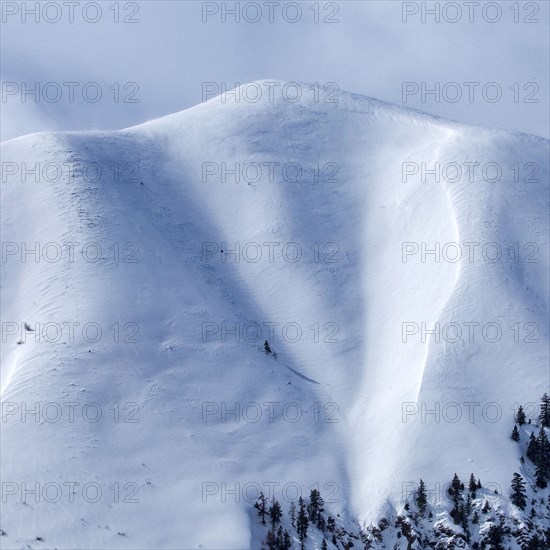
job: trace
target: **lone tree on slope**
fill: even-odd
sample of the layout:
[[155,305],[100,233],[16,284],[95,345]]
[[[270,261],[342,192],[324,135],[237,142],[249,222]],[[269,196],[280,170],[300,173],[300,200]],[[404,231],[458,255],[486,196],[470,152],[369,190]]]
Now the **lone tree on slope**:
[[522,426],[526,421],[526,416],[523,408],[522,405],[520,405],[517,412],[516,417],[516,421],[519,426]]
[[427,505],[427,498],[426,489],[424,481],[420,479],[419,485],[417,493],[416,502],[420,512],[423,516]]

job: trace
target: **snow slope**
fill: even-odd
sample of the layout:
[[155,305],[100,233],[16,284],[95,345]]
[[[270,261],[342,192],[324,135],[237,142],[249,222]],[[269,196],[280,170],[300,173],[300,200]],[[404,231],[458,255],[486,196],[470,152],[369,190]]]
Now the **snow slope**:
[[[249,511],[258,484],[267,494],[270,484],[286,509],[298,486],[304,494],[318,484],[332,512],[370,522],[389,505],[398,505],[409,485],[422,477],[434,491],[457,472],[463,480],[472,472],[506,491],[519,457],[509,434],[513,404],[531,402],[548,390],[548,141],[537,137],[462,125],[353,94],[339,92],[336,103],[315,102],[309,94],[297,103],[265,97],[254,103],[219,97],[185,111],[118,132],[35,134],[2,143],[2,490],[2,548],[38,547],[81,548],[256,548],[260,545]],[[473,255],[450,261],[452,249],[438,259],[403,252],[455,242],[479,243]],[[54,261],[21,255],[23,245],[58,243],[64,254]],[[460,178],[423,176],[420,169],[480,163]],[[428,330],[454,323],[463,331],[462,338],[421,336],[422,322]],[[230,170],[249,161],[262,166],[259,179],[254,171],[221,179],[222,163]],[[35,340],[47,322],[64,327],[58,341]],[[232,408],[251,404],[238,422],[215,411]],[[81,334],[86,322],[103,331],[95,343]],[[40,168],[40,176],[21,178],[22,165]],[[262,353],[266,337],[277,351],[277,360]],[[221,333],[223,321],[228,329],[239,323],[240,338]],[[261,335],[242,331],[248,321],[261,324]],[[62,177],[42,174],[54,164],[62,167]],[[92,418],[100,407],[103,416],[95,423],[82,417],[83,410]],[[491,182],[491,166],[501,168],[500,180]],[[22,497],[22,483],[41,492]],[[226,253],[237,246],[249,260]],[[20,413],[39,404],[38,416]],[[497,327],[503,331],[499,342],[490,342]],[[76,242],[72,261],[65,242]],[[439,406],[440,416],[420,414]],[[294,262],[295,244],[299,245],[303,256]],[[302,178],[294,182],[296,165],[302,167]],[[72,338],[67,323],[79,323]],[[280,323],[269,336],[267,322]],[[272,419],[265,403],[276,403]],[[489,262],[500,246],[502,258]],[[297,325],[303,334],[292,343]],[[35,333],[20,328],[27,321]],[[94,487],[103,491],[95,503]]]

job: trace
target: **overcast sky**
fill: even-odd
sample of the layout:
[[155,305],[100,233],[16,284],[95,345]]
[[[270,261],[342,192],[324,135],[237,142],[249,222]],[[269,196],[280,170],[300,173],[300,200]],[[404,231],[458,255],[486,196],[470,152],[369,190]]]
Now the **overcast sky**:
[[[38,13],[33,14],[36,2],[2,2],[1,64],[2,90],[2,140],[37,131],[58,130],[120,129],[201,103],[204,81],[233,88],[237,84],[265,78],[336,84],[340,89],[360,93],[461,121],[549,136],[549,2],[518,2],[405,2],[389,0],[271,2],[203,2],[186,0],[126,2],[40,2]],[[422,96],[422,89],[438,86],[440,97]],[[439,5],[439,23],[427,12]],[[240,22],[228,12],[237,5],[240,9]],[[37,89],[38,97],[23,91]],[[403,98],[403,82],[409,94]],[[99,90],[102,99],[93,101]]]

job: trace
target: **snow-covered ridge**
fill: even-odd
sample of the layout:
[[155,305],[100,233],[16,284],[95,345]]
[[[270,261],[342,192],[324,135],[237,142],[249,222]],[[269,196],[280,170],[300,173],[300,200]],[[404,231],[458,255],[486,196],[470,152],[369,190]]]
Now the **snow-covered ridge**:
[[[447,482],[451,471],[466,479],[472,470],[485,481],[507,488],[519,456],[509,437],[511,407],[548,391],[548,139],[465,126],[354,94],[335,92],[336,102],[315,101],[308,84],[300,84],[304,97],[295,104],[282,98],[253,102],[215,97],[191,109],[121,131],[36,134],[2,143],[2,402],[11,404],[1,425],[3,479],[15,483],[99,482],[105,494],[95,505],[84,500],[22,504],[19,492],[2,504],[2,526],[20,547],[40,534],[52,548],[258,547],[251,533],[249,506],[243,495],[222,497],[224,487],[277,483],[276,490],[295,483],[307,494],[314,483],[335,491],[333,511],[371,521],[390,503],[400,502],[405,484],[424,478],[429,487]],[[51,402],[60,404],[64,413],[56,423],[39,416],[22,423],[21,408]],[[59,341],[45,342],[20,326],[24,323],[62,327]],[[138,488],[138,503],[113,503],[112,483]],[[23,244],[63,251],[56,261],[22,255]],[[104,414],[99,422],[83,421],[80,409],[88,403],[98,403]],[[139,422],[114,421],[113,404],[133,404],[123,412]],[[263,416],[255,423],[241,413],[247,402],[260,406]],[[263,354],[263,341],[270,338],[278,359]],[[66,402],[78,402],[76,421],[70,422]],[[247,322],[260,324],[261,334],[242,332]],[[303,415],[292,423],[290,404],[298,404]],[[239,422],[221,412],[241,407]],[[453,243],[462,244],[462,258],[454,262]],[[264,403],[279,403],[271,419]],[[457,342],[447,326],[463,331]],[[440,254],[422,257],[439,244]],[[67,242],[76,243],[71,261]],[[103,334],[93,343],[96,325]],[[439,339],[424,332],[437,328]]]
[[466,125],[457,121],[450,120],[409,107],[399,105],[368,96],[341,90],[334,84],[309,83],[300,81],[286,81],[275,79],[263,79],[246,83],[226,92],[217,89],[211,92],[204,91],[205,101],[191,109],[172,114],[134,127],[139,128],[146,125],[165,124],[191,110],[202,109],[212,110],[217,106],[232,106],[272,108],[274,113],[288,107],[297,106],[303,109],[315,110],[334,109],[368,115],[376,115],[393,117],[400,116],[416,123],[437,124],[455,129],[466,128],[475,128],[479,131],[494,132],[513,135],[531,141],[549,142],[548,140],[539,136],[506,130],[488,129],[478,126]]

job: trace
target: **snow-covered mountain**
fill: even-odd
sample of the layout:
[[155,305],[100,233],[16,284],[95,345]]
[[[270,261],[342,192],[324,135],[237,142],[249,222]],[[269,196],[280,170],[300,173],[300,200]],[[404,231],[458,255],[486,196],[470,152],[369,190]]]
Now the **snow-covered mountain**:
[[[317,486],[332,513],[368,524],[398,507],[421,477],[436,497],[455,471],[465,481],[472,471],[486,484],[507,495],[513,472],[518,471],[520,452],[509,436],[518,402],[535,418],[534,402],[549,388],[548,343],[548,221],[549,141],[538,137],[462,125],[347,92],[321,97],[304,84],[301,101],[292,102],[277,92],[252,102],[230,93],[193,108],[122,131],[34,134],[2,143],[2,345],[1,396],[2,548],[259,548],[261,535],[251,506],[259,488],[286,504]],[[277,355],[263,353],[266,339]]]

